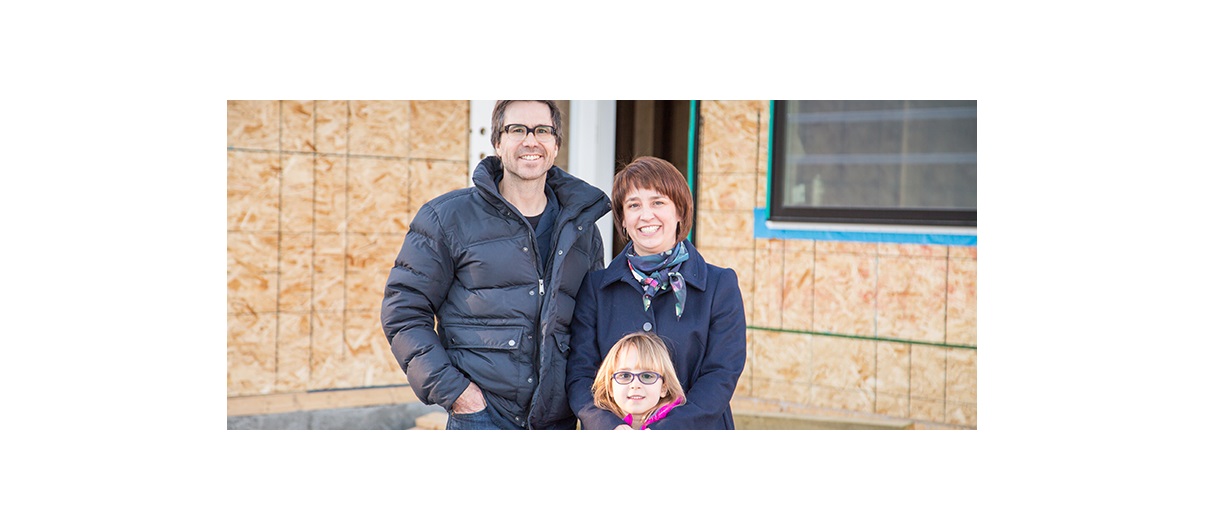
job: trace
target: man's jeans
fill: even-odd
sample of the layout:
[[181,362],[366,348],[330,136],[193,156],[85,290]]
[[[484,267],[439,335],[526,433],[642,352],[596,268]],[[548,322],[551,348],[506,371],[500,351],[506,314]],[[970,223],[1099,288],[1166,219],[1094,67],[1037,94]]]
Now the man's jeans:
[[490,417],[490,413],[488,407],[477,412],[465,414],[457,414],[449,413],[445,430],[501,430],[498,426],[494,424]]

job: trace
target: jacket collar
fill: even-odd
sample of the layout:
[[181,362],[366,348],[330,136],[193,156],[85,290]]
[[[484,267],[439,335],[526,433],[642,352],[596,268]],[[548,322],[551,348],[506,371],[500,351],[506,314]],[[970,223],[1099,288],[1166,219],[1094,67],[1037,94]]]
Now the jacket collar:
[[[690,257],[682,265],[679,271],[687,284],[701,291],[705,290],[707,283],[707,270],[706,263],[701,257],[696,249],[689,240],[683,240]],[[611,283],[622,281],[635,286],[639,286],[629,269],[626,257],[633,243],[629,242],[615,259],[604,269],[602,281],[600,287],[605,287]]]
[[[546,183],[556,195],[564,217],[570,219],[576,218],[584,212],[589,222],[594,222],[610,211],[611,207],[610,199],[599,189],[569,174],[558,167],[552,166],[546,175]],[[502,213],[512,208],[502,197],[498,188],[498,183],[502,177],[502,166],[499,156],[488,156],[475,167],[472,181],[487,201]]]

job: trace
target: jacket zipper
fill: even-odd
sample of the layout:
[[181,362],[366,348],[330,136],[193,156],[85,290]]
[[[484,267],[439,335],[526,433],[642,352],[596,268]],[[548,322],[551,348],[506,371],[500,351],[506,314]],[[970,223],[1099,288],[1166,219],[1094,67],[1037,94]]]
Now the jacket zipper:
[[[537,309],[532,338],[534,355],[533,362],[533,377],[538,378],[543,355],[541,348],[542,340],[540,332],[543,308],[545,303],[544,298],[545,291],[544,282],[545,271],[542,263],[543,256],[539,255],[538,241],[535,234],[536,227],[530,227],[530,243],[535,266],[538,278],[538,292]],[[531,401],[524,411],[525,428],[531,429],[531,413],[535,403],[538,392],[538,386],[533,390]]]

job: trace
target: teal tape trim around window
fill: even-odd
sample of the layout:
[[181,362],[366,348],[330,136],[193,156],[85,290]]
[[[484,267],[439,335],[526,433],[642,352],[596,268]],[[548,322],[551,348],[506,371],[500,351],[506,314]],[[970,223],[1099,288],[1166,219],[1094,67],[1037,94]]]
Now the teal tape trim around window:
[[[698,139],[697,130],[698,100],[690,100],[690,113],[688,138],[687,179],[688,187],[691,191],[692,200],[697,204],[697,194],[695,190],[696,166],[696,148]],[[693,243],[695,243],[693,226],[691,232],[686,236]],[[696,209],[696,220],[697,218],[697,207]]]
[[953,344],[919,341],[903,339],[864,336],[802,330],[782,329],[770,328],[755,326],[746,326],[746,329],[762,331],[790,333],[842,338],[888,342],[948,348],[966,349],[977,350],[977,345],[971,345]]
[[768,135],[768,156],[766,168],[766,202],[767,208],[772,205],[773,181],[774,154],[773,150],[774,144],[774,126],[775,104],[775,100],[770,100],[769,110]]
[[754,239],[800,239],[853,242],[914,244],[960,246],[977,246],[977,235],[940,234],[919,232],[915,233],[872,232],[825,230],[770,229],[767,225],[768,213],[767,208],[760,208],[753,211]]
[[687,176],[688,186],[693,192],[694,187],[696,167],[695,169],[697,136],[697,122],[698,100],[690,100],[690,107],[689,130],[688,139],[689,143],[688,148],[688,159]]

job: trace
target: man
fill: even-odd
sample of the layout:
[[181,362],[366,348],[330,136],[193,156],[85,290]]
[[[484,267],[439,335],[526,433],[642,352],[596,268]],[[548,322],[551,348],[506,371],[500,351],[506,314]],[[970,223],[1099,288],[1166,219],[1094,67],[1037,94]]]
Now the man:
[[473,173],[474,187],[454,191],[431,200],[418,210],[386,283],[382,308],[382,325],[393,352],[417,396],[423,403],[440,405],[449,411],[448,429],[572,429],[577,425],[565,393],[565,363],[568,352],[569,332],[577,291],[586,272],[603,268],[602,237],[594,222],[610,211],[610,201],[602,191],[552,166],[562,141],[561,113],[554,101],[499,101],[493,110],[491,139],[497,154],[482,160]]

